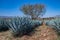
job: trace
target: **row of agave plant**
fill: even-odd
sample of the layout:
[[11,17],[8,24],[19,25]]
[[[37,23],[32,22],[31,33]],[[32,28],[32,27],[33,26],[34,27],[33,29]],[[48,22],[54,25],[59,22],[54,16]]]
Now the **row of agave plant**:
[[45,21],[46,25],[49,26],[55,30],[56,30],[56,31],[60,36],[60,18],[56,18],[54,19]]
[[[0,18],[0,31],[2,29],[3,30],[6,29],[5,30],[9,29],[14,36],[21,36],[26,35],[32,32],[33,30],[34,32],[34,29],[42,24],[42,21],[36,20],[32,20],[31,18],[25,17],[14,17],[8,20],[1,20]],[[3,28],[4,28],[4,29],[3,29]]]

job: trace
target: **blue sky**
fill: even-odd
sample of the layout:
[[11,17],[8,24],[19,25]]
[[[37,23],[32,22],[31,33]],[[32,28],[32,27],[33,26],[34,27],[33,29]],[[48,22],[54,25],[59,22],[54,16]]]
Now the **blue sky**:
[[19,10],[20,7],[25,4],[44,4],[46,8],[46,12],[44,16],[42,17],[50,17],[58,15],[60,15],[60,0],[0,0],[0,16],[23,16],[24,15],[22,11]]

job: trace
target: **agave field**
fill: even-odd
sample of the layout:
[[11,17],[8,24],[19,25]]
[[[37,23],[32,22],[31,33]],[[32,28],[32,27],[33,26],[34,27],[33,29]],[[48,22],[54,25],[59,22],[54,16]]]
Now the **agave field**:
[[[43,21],[39,20],[32,20],[31,18],[25,17],[14,17],[6,19],[4,18],[0,18],[0,32],[8,31],[9,30],[13,37],[17,37],[17,36],[21,37],[25,35],[30,35],[33,31],[34,33],[35,29],[43,24]],[[59,36],[60,34],[60,18],[54,18],[56,19],[48,20],[44,20],[45,25],[54,29]]]

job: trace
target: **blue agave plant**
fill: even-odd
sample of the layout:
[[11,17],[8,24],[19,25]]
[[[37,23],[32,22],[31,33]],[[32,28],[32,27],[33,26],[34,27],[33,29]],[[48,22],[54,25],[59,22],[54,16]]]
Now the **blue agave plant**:
[[7,23],[9,28],[13,34],[14,35],[20,35],[20,36],[30,33],[32,31],[34,31],[32,30],[38,26],[40,26],[42,22],[38,20],[31,20],[30,18],[24,17],[20,17],[16,18],[17,17],[13,18],[10,20],[9,19]]
[[46,22],[46,26],[47,25],[51,27],[56,30],[57,33],[60,34],[60,19],[56,18],[56,19]]
[[7,24],[5,23],[5,19],[0,19],[0,32],[5,31],[6,31],[10,28],[6,27],[8,26],[4,24]]

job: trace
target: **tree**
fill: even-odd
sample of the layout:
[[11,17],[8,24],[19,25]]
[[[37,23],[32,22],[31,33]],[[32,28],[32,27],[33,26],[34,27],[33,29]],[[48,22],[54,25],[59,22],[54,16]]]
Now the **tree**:
[[21,7],[21,11],[23,11],[25,15],[27,15],[31,16],[32,19],[35,19],[39,17],[39,16],[43,16],[45,13],[45,6],[41,4],[37,4],[33,5],[24,5]]

